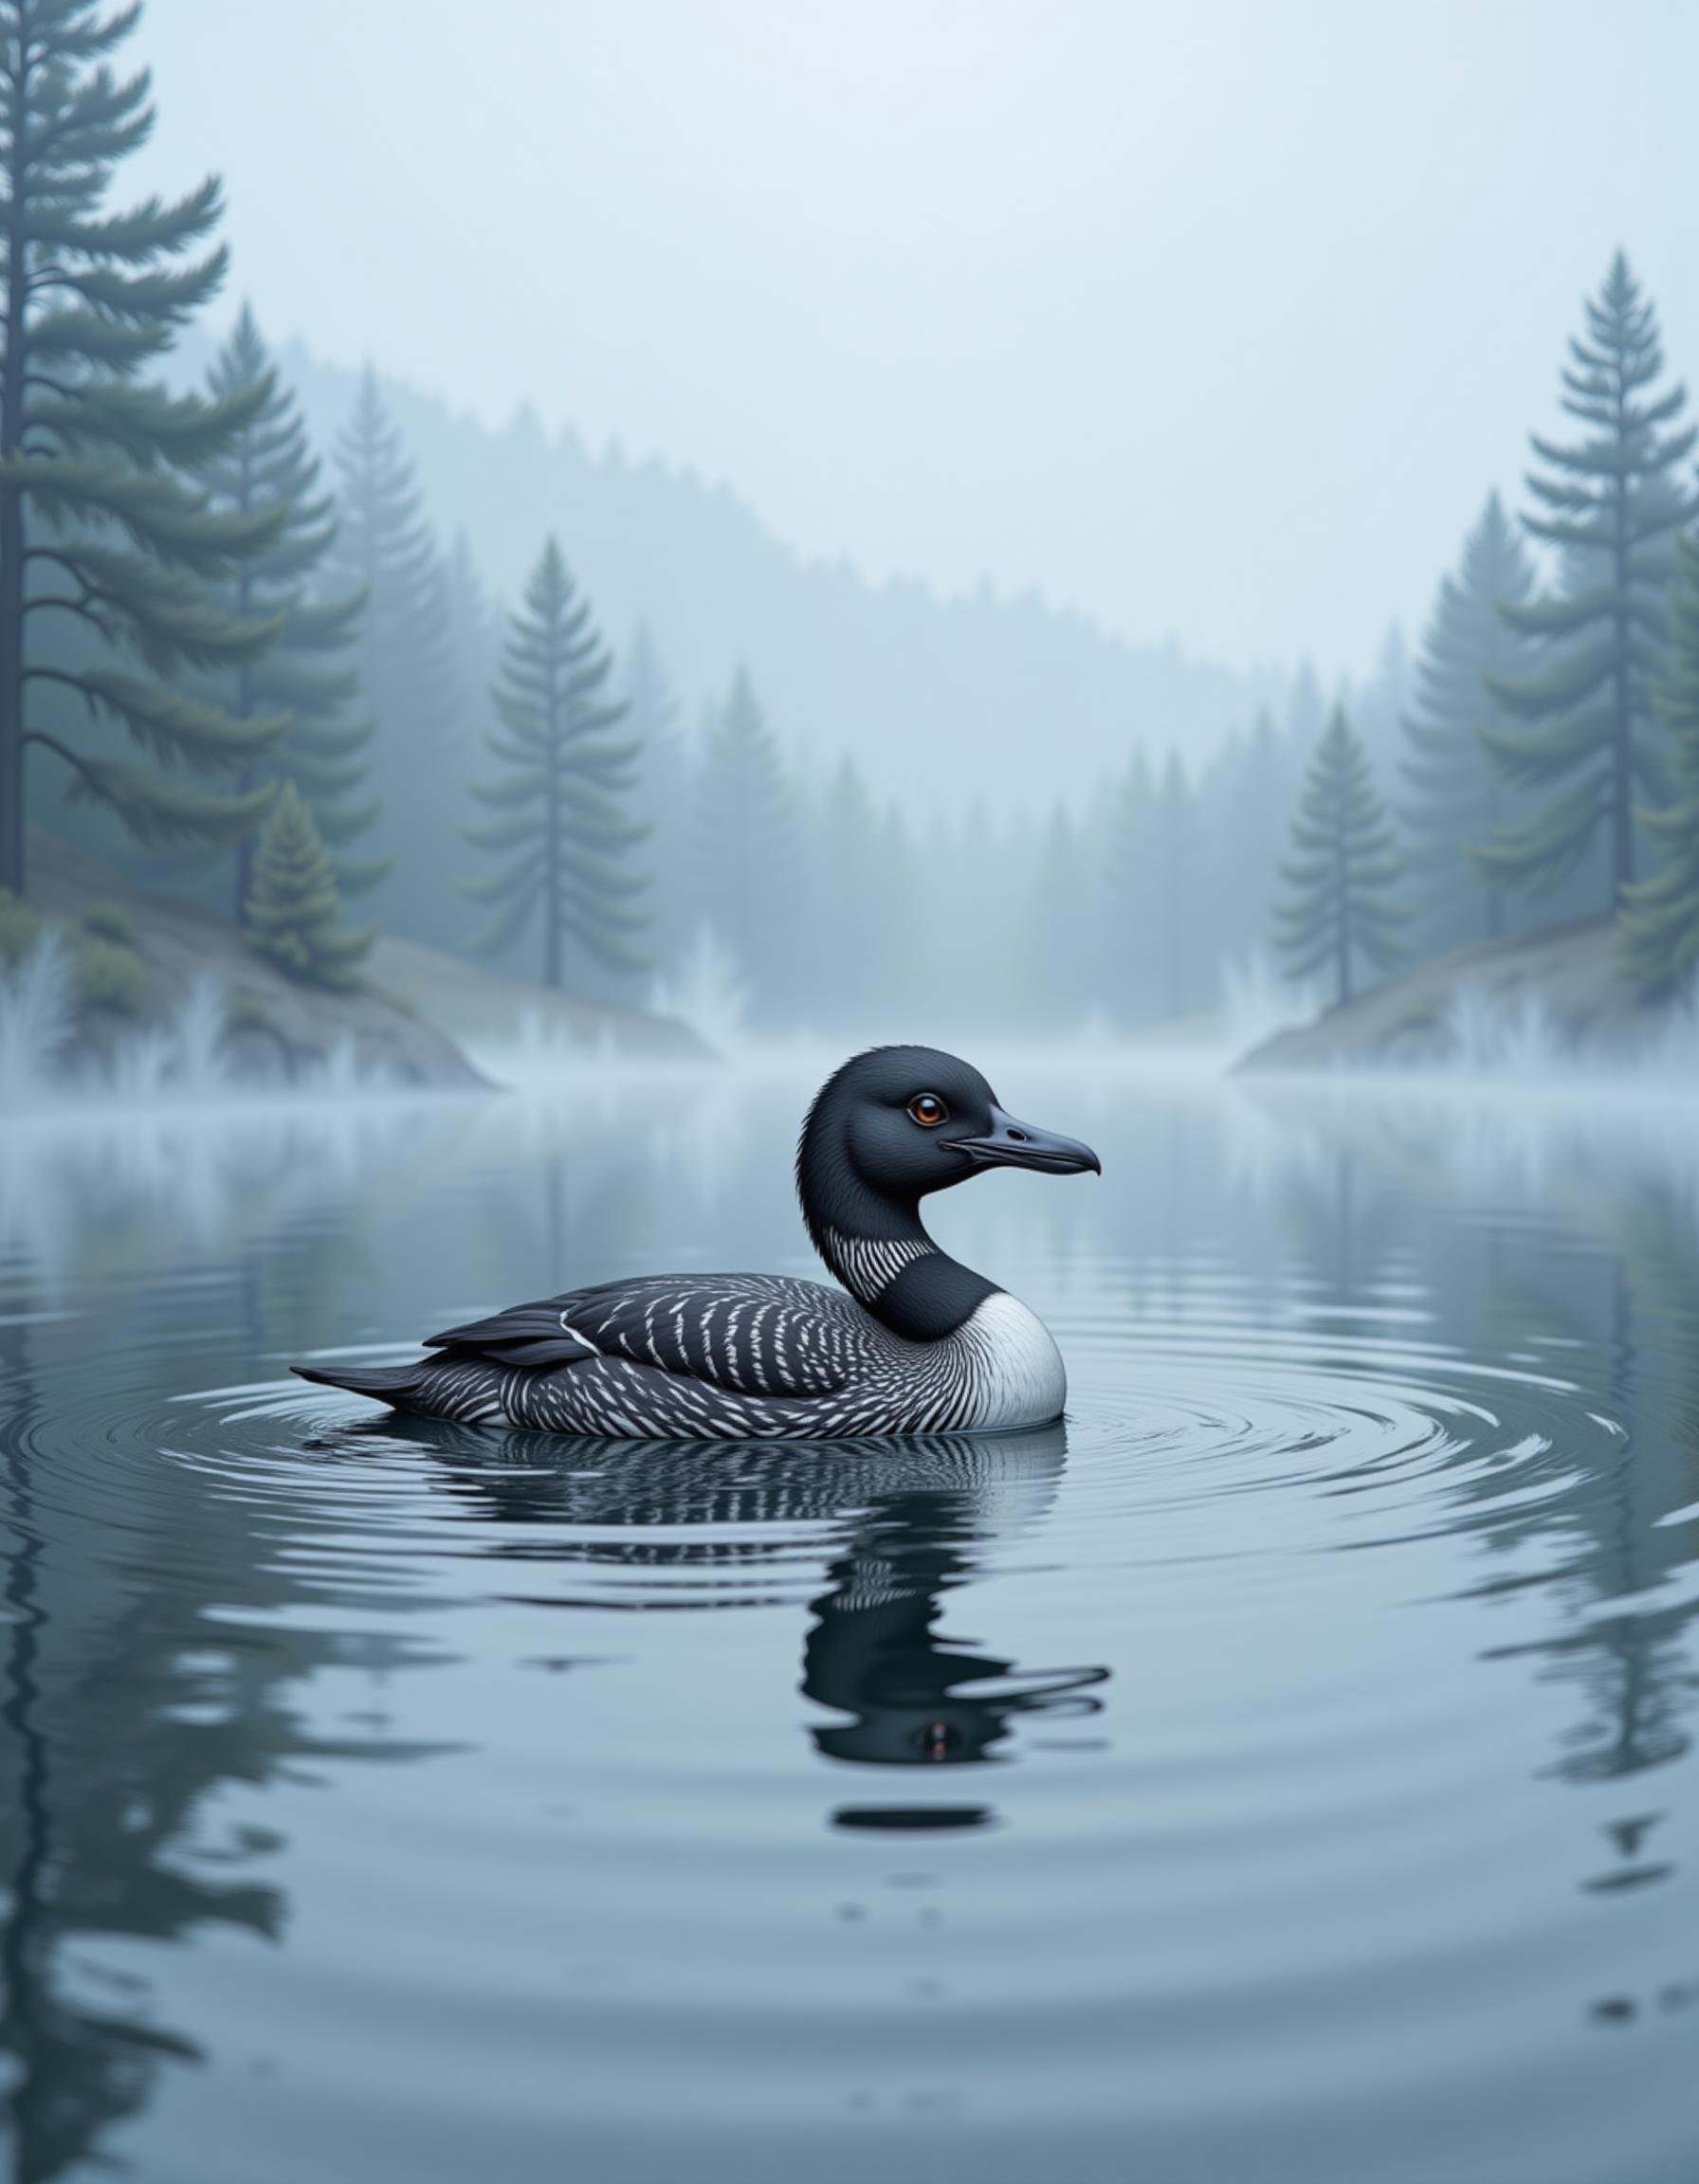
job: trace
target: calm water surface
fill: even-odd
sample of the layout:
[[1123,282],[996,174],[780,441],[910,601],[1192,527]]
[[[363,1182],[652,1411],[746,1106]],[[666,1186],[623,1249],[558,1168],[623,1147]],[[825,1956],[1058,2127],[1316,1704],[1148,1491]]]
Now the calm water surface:
[[1012,1105],[1100,1145],[1105,1181],[994,1176],[938,1204],[940,1237],[1046,1314],[1071,1367],[1067,1424],[1027,1436],[821,1449],[631,1447],[419,1428],[285,1379],[291,1357],[372,1354],[479,1310],[625,1269],[808,1265],[786,1168],[805,1083],[777,1078],[411,1108],[10,1123],[0,1142],[0,2083],[16,2178],[82,2177],[111,2164],[156,2184],[512,2184],[967,2177],[1231,2184],[1686,2184],[1699,2170],[1699,1120],[1234,1097],[995,1073]]

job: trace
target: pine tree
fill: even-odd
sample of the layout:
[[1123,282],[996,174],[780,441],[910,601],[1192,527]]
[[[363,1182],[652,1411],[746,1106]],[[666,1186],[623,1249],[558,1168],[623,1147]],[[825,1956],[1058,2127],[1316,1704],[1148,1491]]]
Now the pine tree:
[[375,717],[374,776],[380,808],[377,835],[392,866],[377,897],[386,924],[441,943],[451,939],[456,924],[445,882],[456,844],[461,770],[450,735],[457,702],[448,585],[410,461],[369,366],[363,373],[353,413],[336,446],[338,528],[328,565],[365,599],[357,663],[364,708]]
[[1209,895],[1216,909],[1215,926],[1219,956],[1243,961],[1264,951],[1279,889],[1291,790],[1288,746],[1266,708],[1256,715],[1248,736],[1231,744],[1226,764],[1212,788],[1214,808],[1204,826],[1204,842],[1213,866]]
[[260,834],[245,919],[253,950],[302,982],[344,992],[358,984],[358,968],[375,937],[375,925],[351,931],[342,925],[340,899],[334,871],[310,810],[292,780],[285,778],[274,794]]
[[1694,445],[1694,429],[1677,424],[1686,402],[1682,386],[1654,391],[1664,368],[1656,317],[1619,250],[1597,300],[1586,303],[1587,336],[1571,340],[1562,406],[1590,430],[1570,445],[1533,437],[1531,445],[1546,471],[1526,481],[1544,513],[1524,517],[1525,530],[1565,556],[1564,583],[1557,592],[1503,608],[1511,628],[1536,642],[1540,664],[1528,674],[1494,678],[1489,687],[1522,726],[1486,730],[1487,749],[1505,778],[1525,788],[1562,792],[1476,852],[1489,876],[1541,892],[1559,884],[1579,864],[1599,828],[1607,832],[1613,901],[1635,878],[1635,792],[1657,793],[1650,687],[1664,642],[1664,597],[1672,564],[1673,536],[1695,505],[1675,476]]
[[1627,888],[1620,921],[1625,968],[1637,986],[1646,992],[1666,992],[1699,969],[1699,539],[1689,535],[1678,541],[1676,577],[1670,595],[1670,653],[1653,693],[1657,711],[1672,740],[1672,799],[1660,809],[1640,814],[1665,862],[1653,877]]
[[[875,853],[875,894],[866,920],[872,934],[875,974],[872,1001],[875,1031],[882,1034],[896,1023],[915,1021],[910,1011],[936,994],[939,976],[948,974],[941,925],[922,918],[919,861],[916,846],[901,807],[892,800],[879,818]],[[935,937],[928,947],[916,949],[916,935],[929,931]]]
[[1396,768],[1401,719],[1409,706],[1412,694],[1413,669],[1409,647],[1399,624],[1389,624],[1380,644],[1373,672],[1359,692],[1343,694],[1354,729],[1375,772]]
[[1531,568],[1496,493],[1492,493],[1466,541],[1458,572],[1442,579],[1416,673],[1416,700],[1401,720],[1406,748],[1401,769],[1410,792],[1401,816],[1420,854],[1424,909],[1435,947],[1504,930],[1504,903],[1501,883],[1470,856],[1467,845],[1493,832],[1504,816],[1505,788],[1488,755],[1484,736],[1513,726],[1495,687],[1525,666],[1526,642],[1501,609],[1525,603],[1534,586]]
[[487,696],[499,674],[501,648],[500,618],[491,606],[484,580],[467,534],[461,528],[452,537],[444,573],[443,588],[447,620],[447,646],[452,687],[460,702],[458,727],[469,756],[475,753],[487,727]]
[[631,939],[647,921],[635,903],[647,883],[629,866],[630,851],[645,831],[626,810],[637,755],[636,743],[612,735],[629,708],[609,691],[613,666],[585,601],[578,596],[556,540],[549,539],[528,582],[523,611],[512,618],[501,679],[492,700],[500,724],[484,740],[503,770],[492,783],[473,785],[472,794],[500,816],[464,830],[466,840],[504,860],[485,878],[464,884],[467,896],[499,906],[473,945],[489,951],[508,946],[540,908],[546,984],[562,985],[565,943],[573,940],[594,962],[619,972],[642,969],[646,960]]
[[1292,842],[1302,854],[1282,866],[1289,896],[1277,909],[1277,944],[1288,959],[1288,975],[1306,978],[1331,964],[1337,1003],[1352,998],[1354,959],[1359,954],[1381,969],[1398,954],[1398,930],[1405,913],[1390,893],[1402,868],[1394,851],[1394,840],[1362,748],[1342,708],[1336,708],[1313,757],[1291,827]]
[[1023,925],[1023,1012],[1033,1024],[1049,1031],[1076,1030],[1087,1010],[1083,941],[1087,919],[1086,891],[1088,878],[1082,863],[1077,828],[1065,806],[1054,804],[1046,822],[1032,880],[1032,900]]
[[[773,1016],[793,995],[798,963],[799,901],[803,873],[796,801],[784,762],[745,670],[738,669],[726,705],[713,717],[704,743],[698,799],[697,873],[699,912],[732,953],[740,973],[750,984],[757,1008]],[[813,998],[810,980],[802,998]]]
[[629,706],[628,730],[639,746],[632,812],[647,829],[647,858],[651,873],[649,946],[659,963],[675,964],[692,944],[694,921],[690,912],[693,846],[692,752],[680,725],[678,700],[649,627],[639,624],[622,660],[620,682]]
[[818,806],[817,839],[809,860],[817,881],[816,921],[812,939],[821,962],[832,965],[831,1002],[834,1012],[851,1024],[863,1024],[881,993],[883,962],[880,884],[881,847],[879,823],[862,775],[851,755],[844,755]]
[[1115,792],[1106,876],[1106,891],[1116,937],[1108,952],[1110,991],[1114,1012],[1132,1028],[1157,1020],[1162,1012],[1164,994],[1163,916],[1160,805],[1145,752],[1138,748]]
[[1184,1014],[1192,1001],[1191,946],[1194,906],[1192,900],[1197,860],[1195,818],[1189,783],[1178,755],[1171,752],[1163,769],[1159,823],[1160,926],[1161,948],[1163,1019],[1173,1022]]
[[[294,780],[311,810],[319,835],[331,847],[338,889],[343,897],[371,887],[386,869],[386,859],[347,855],[348,846],[371,827],[377,808],[371,798],[351,802],[365,783],[373,722],[349,709],[360,686],[353,647],[357,642],[364,595],[355,588],[314,596],[312,588],[335,538],[336,523],[332,501],[319,490],[320,472],[292,394],[280,385],[251,309],[245,304],[232,334],[209,373],[209,388],[215,401],[259,390],[260,404],[232,441],[201,473],[215,505],[247,513],[282,511],[283,526],[265,545],[241,558],[226,590],[225,606],[239,617],[261,613],[281,620],[277,645],[261,659],[236,666],[220,697],[231,718],[244,720],[287,712],[290,726],[277,746],[245,771],[239,785],[246,791],[283,777]],[[241,917],[251,888],[256,837],[247,836],[236,846],[236,905]]]
[[[4,291],[0,388],[0,887],[23,889],[25,750],[41,747],[70,769],[73,794],[111,808],[137,837],[152,844],[228,841],[251,828],[267,800],[264,787],[243,793],[185,780],[184,773],[228,777],[255,762],[283,731],[281,716],[236,719],[180,688],[182,672],[230,668],[257,659],[276,633],[273,621],[225,613],[206,591],[272,534],[277,519],[211,510],[183,475],[225,446],[265,398],[257,388],[217,402],[171,395],[137,377],[221,283],[227,264],[222,246],[200,254],[223,210],[215,177],[173,203],[153,196],[121,212],[103,209],[116,168],[149,137],[154,118],[146,72],[120,80],[107,63],[137,20],[134,6],[106,16],[96,0],[0,0],[0,279]],[[83,739],[102,723],[118,728],[153,764],[113,758]]]

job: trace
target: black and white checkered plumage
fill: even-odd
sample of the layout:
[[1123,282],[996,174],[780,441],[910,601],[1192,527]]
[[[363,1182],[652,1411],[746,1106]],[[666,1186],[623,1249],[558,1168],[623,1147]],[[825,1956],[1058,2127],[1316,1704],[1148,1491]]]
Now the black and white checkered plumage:
[[1035,1426],[1059,1415],[1066,1392],[1062,1363],[1047,1330],[1024,1305],[937,1249],[919,1222],[919,1198],[996,1164],[1071,1174],[1098,1163],[1087,1147],[1011,1120],[969,1065],[931,1049],[896,1046],[856,1057],[831,1078],[812,1105],[797,1155],[798,1190],[811,1236],[844,1290],[793,1278],[746,1274],[649,1276],[600,1284],[510,1309],[429,1338],[428,1358],[396,1369],[300,1369],[305,1377],[376,1397],[401,1410],[472,1424],[519,1427],[562,1434],[696,1439],[828,1439]]

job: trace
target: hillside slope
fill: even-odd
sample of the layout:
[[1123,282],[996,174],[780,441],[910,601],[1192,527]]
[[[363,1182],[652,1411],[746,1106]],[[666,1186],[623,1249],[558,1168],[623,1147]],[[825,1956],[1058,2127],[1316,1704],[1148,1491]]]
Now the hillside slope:
[[540,1046],[554,1055],[607,1051],[643,1062],[699,1063],[709,1059],[708,1050],[690,1029],[676,1019],[605,1004],[527,980],[512,978],[421,944],[387,935],[378,939],[370,957],[371,982],[482,1055],[499,1056],[502,1049]]
[[1282,1031],[1242,1059],[1240,1069],[1269,1073],[1362,1068],[1434,1068],[1489,1063],[1517,1041],[1609,1059],[1626,1058],[1647,1046],[1670,1023],[1673,1008],[1642,1002],[1620,974],[1615,924],[1601,918],[1461,947],[1398,975],[1310,1024]]
[[[218,1066],[235,1083],[299,1083],[332,1069],[348,1082],[465,1090],[487,1082],[459,1048],[462,1037],[491,1046],[521,1042],[532,1026],[560,1048],[612,1051],[646,1060],[701,1061],[705,1049],[683,1025],[485,974],[455,957],[385,937],[373,950],[362,989],[343,995],[296,983],[256,957],[234,926],[190,903],[147,892],[51,834],[31,829],[28,906],[63,931],[75,961],[100,941],[115,1001],[82,1001],[63,1062],[80,1078],[122,1077],[125,1055],[151,1036],[170,1046],[198,985],[217,992],[226,1015]],[[84,922],[92,911],[100,926],[92,937]]]

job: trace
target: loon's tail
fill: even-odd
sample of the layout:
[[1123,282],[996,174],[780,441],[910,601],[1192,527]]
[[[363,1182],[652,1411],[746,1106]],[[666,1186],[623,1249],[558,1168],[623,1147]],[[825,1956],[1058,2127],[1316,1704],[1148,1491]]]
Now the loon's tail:
[[511,1376],[509,1370],[482,1359],[439,1353],[396,1366],[361,1368],[350,1366],[293,1367],[295,1374],[308,1381],[366,1396],[414,1416],[477,1424],[495,1422],[502,1417],[501,1397],[503,1381]]
[[291,1371],[305,1381],[368,1396],[398,1409],[407,1409],[421,1392],[421,1362],[396,1367],[361,1369],[350,1367],[329,1369],[302,1366],[292,1366]]

